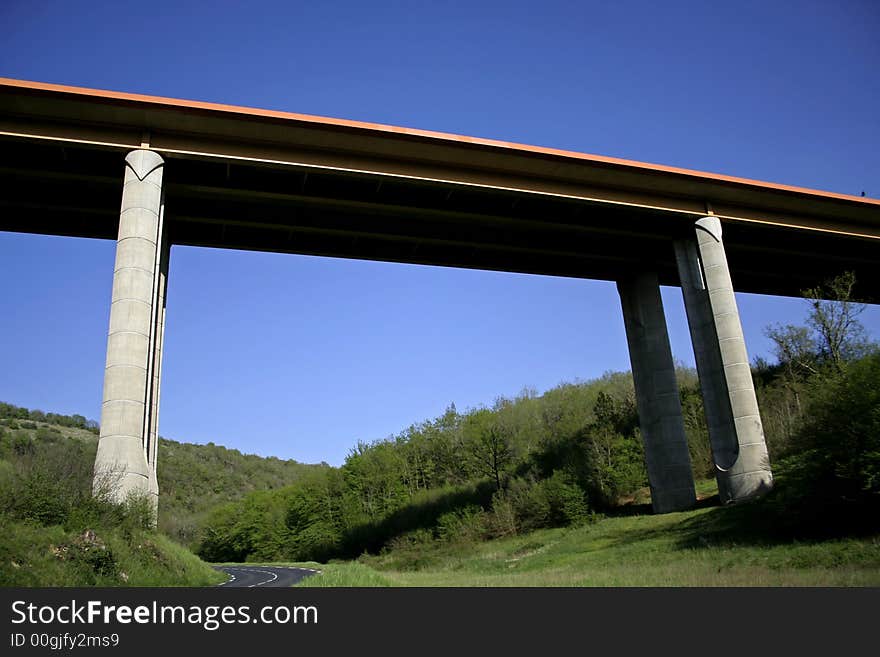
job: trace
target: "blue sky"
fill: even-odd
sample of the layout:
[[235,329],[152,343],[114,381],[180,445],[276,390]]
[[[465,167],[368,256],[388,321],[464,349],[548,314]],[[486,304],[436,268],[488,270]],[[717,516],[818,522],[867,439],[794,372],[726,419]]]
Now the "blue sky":
[[[697,169],[839,192],[880,197],[880,6],[874,0],[710,3],[704,2],[370,2],[47,2],[7,0],[0,4],[0,76],[292,111],[493,138]],[[159,433],[180,440],[223,444],[249,452],[339,465],[354,442],[381,438],[442,412],[451,401],[462,411],[530,387],[541,392],[559,383],[629,368],[619,303],[613,283],[272,254],[173,247]],[[0,401],[99,419],[114,248],[113,242],[0,233],[3,320],[0,324]],[[771,355],[763,330],[769,323],[802,321],[806,310],[801,300],[738,294],[750,356]],[[663,288],[674,356],[689,365],[693,359],[679,290]],[[862,318],[874,338],[880,337],[880,308],[871,306]]]

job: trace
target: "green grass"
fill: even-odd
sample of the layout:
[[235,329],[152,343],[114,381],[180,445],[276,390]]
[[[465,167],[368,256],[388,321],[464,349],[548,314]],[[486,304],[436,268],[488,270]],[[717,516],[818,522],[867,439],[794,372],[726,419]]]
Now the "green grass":
[[325,576],[307,579],[304,586],[682,586],[880,586],[880,536],[808,542],[763,540],[752,534],[724,529],[730,519],[741,520],[744,508],[713,508],[661,515],[636,515],[606,518],[585,527],[542,530],[515,537],[479,543],[432,543],[412,548],[390,551],[378,556],[362,556],[359,561],[315,566],[325,571]]
[[51,586],[210,586],[224,581],[225,577],[183,547],[155,531],[97,528],[93,537],[79,532],[68,532],[59,526],[44,527],[3,517],[4,527],[0,535],[0,586],[46,587]]
[[326,564],[308,563],[296,565],[317,569],[321,571],[306,578],[296,586],[305,587],[385,587],[393,585],[391,581],[382,574],[371,568],[356,561],[350,562],[333,562]]

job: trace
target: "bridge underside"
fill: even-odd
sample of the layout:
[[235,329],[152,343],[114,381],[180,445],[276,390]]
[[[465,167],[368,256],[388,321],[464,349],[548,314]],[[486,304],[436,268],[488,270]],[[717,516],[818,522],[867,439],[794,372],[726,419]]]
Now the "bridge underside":
[[[679,285],[673,242],[692,233],[693,215],[500,189],[328,169],[166,155],[165,230],[171,244],[280,252],[529,273],[615,281],[628,271],[654,270],[661,285]],[[111,239],[119,232],[120,168],[125,152],[115,148],[9,138],[0,140],[0,230]],[[879,240],[755,223],[725,222],[724,242],[738,291],[791,296],[847,269],[856,272],[859,296],[867,300],[880,300]]]

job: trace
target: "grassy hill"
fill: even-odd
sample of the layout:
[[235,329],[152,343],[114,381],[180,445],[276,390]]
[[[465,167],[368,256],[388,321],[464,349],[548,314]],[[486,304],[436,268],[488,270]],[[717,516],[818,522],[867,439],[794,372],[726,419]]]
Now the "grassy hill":
[[432,544],[415,549],[392,549],[380,555],[364,556],[355,561],[308,565],[323,572],[303,581],[300,586],[626,586],[880,586],[880,535],[816,541],[770,541],[742,535],[727,525],[743,510],[714,507],[662,515],[637,515],[605,518],[589,526],[544,529],[517,536],[485,542]]
[[277,489],[294,483],[311,471],[324,469],[329,466],[303,464],[296,461],[246,454],[211,443],[200,445],[160,438],[158,475],[160,491],[159,529],[183,544],[193,547],[199,539],[199,531],[207,514],[218,505],[239,500],[253,491]]
[[200,586],[216,584],[225,578],[183,546],[196,542],[200,516],[221,503],[237,500],[252,491],[271,489],[291,484],[307,471],[322,467],[249,455],[214,445],[196,445],[161,439],[159,478],[162,489],[158,531],[154,530],[147,510],[136,504],[120,507],[92,498],[91,481],[97,442],[97,425],[80,416],[59,416],[0,403],[0,542],[0,586]]
[[[200,445],[160,438],[158,475],[160,489],[159,530],[178,542],[193,548],[198,539],[198,532],[205,515],[218,505],[239,500],[252,491],[271,490],[292,484],[306,473],[326,466],[301,464],[296,461],[246,454],[211,443]],[[97,447],[97,425],[78,416],[64,416],[49,414],[0,403],[0,477],[12,472],[14,463],[32,451],[40,451],[69,441],[70,457],[82,465],[82,469],[91,471]],[[49,421],[29,419],[32,417],[46,417]],[[79,418],[70,422],[70,417]]]
[[774,531],[779,514],[784,512],[773,497],[734,507],[718,507],[717,488],[713,480],[697,481],[699,509],[655,516],[639,500],[621,508],[619,515],[605,517],[588,525],[541,529],[515,536],[486,541],[471,541],[459,537],[446,541],[396,546],[375,555],[363,554],[357,560],[298,563],[321,571],[297,585],[305,587],[442,586],[539,587],[670,586],[880,586],[880,533],[870,531],[856,536],[794,541],[784,532]]
[[89,527],[75,523],[54,524],[49,526],[0,515],[3,522],[3,531],[0,535],[0,586],[25,586],[30,587],[71,586],[207,586],[221,583],[226,578],[186,549],[160,533],[123,518],[122,526],[105,519],[87,523]]

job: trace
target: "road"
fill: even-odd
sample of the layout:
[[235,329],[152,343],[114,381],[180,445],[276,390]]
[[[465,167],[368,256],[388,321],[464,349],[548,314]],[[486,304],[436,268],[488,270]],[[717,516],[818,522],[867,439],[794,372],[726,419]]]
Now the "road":
[[252,565],[235,566],[215,566],[215,568],[229,575],[230,579],[219,585],[229,587],[290,587],[306,577],[320,571],[304,568]]

